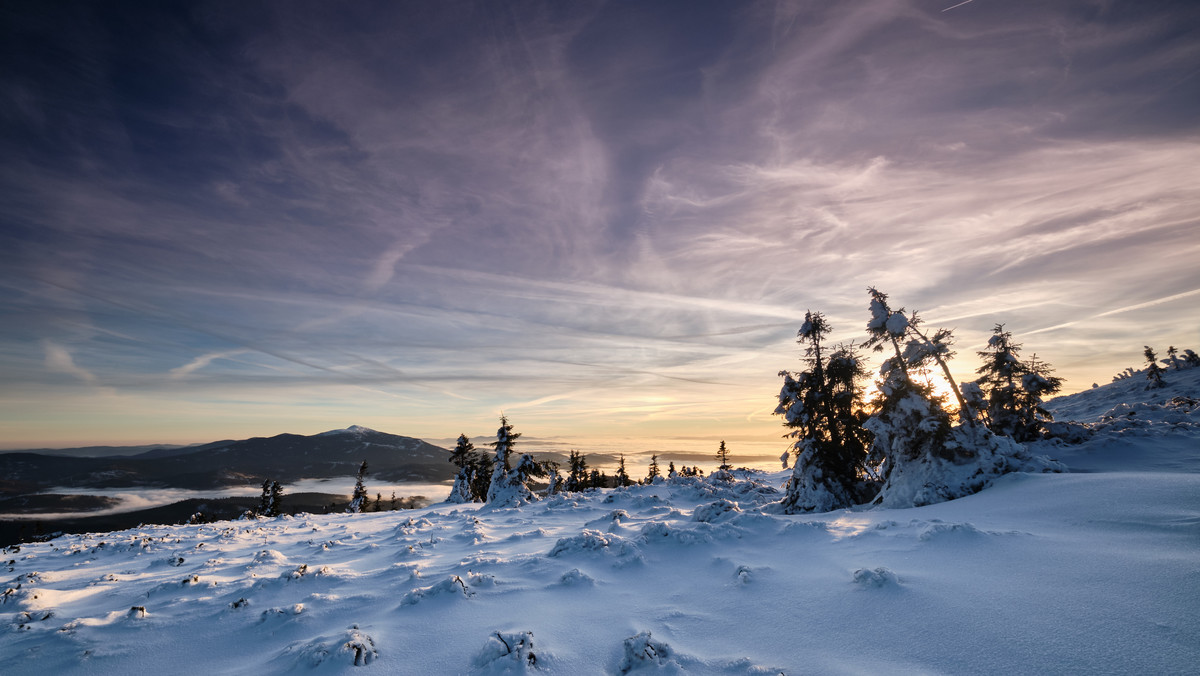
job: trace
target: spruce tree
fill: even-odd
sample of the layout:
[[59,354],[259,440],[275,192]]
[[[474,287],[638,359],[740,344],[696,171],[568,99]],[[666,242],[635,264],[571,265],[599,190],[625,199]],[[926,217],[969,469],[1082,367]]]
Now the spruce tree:
[[866,374],[852,345],[840,345],[827,355],[824,339],[833,330],[821,313],[809,311],[798,333],[798,341],[804,348],[806,369],[795,373],[783,371],[784,384],[780,392],[775,413],[785,417],[785,425],[795,430],[789,436],[797,440],[792,445],[797,458],[783,503],[785,513],[832,510],[852,505],[868,497],[860,487],[860,475],[865,473],[866,450],[870,437],[862,427],[866,415],[862,412],[861,383]]
[[1174,345],[1170,345],[1167,350],[1167,359],[1165,360],[1171,364],[1172,370],[1181,370],[1181,361],[1179,358],[1177,349]]
[[631,481],[627,473],[624,455],[622,453],[619,457],[619,463],[616,475],[616,485],[619,487],[623,487],[631,485]]
[[269,493],[269,497],[270,503],[267,511],[266,516],[273,517],[279,516],[282,512],[283,497],[284,495],[281,485],[278,481],[272,481]]
[[[1013,471],[1060,471],[1063,466],[1043,457],[1035,457],[1011,439],[998,436],[976,421],[973,410],[949,374],[948,361],[951,357],[952,332],[941,328],[931,337],[919,329],[920,318],[915,312],[907,316],[902,309],[894,311],[887,305],[887,296],[872,288],[868,344],[881,351],[890,345],[894,354],[883,362],[873,413],[863,426],[873,434],[870,459],[879,463],[879,474],[883,481],[878,500],[885,507],[919,506],[952,499],[978,491],[996,476]],[[912,377],[935,363],[941,368],[959,405],[959,422],[955,426],[942,398],[934,395],[931,384],[923,378],[921,383]],[[1044,364],[1039,364],[1040,375],[1029,380],[1027,392],[1043,392],[1053,383]]]
[[673,461],[669,462],[667,477],[672,478],[679,476],[675,466]]
[[548,478],[548,486],[545,494],[549,496],[565,490],[564,481],[559,472],[559,463],[551,461],[546,461],[540,464]]
[[1147,377],[1148,383],[1146,387],[1147,390],[1156,389],[1164,387],[1166,383],[1162,376],[1163,370],[1158,364],[1156,356],[1153,350],[1150,346],[1144,346],[1144,354],[1148,362],[1147,373]]
[[972,384],[964,384],[964,392],[979,393],[969,397],[979,400],[976,405],[980,418],[993,433],[1009,437],[1019,442],[1031,441],[1040,437],[1045,422],[1052,420],[1052,415],[1042,405],[1043,398],[1061,390],[1062,379],[1052,375],[1053,369],[1034,355],[1028,363],[1020,359],[1021,345],[1014,342],[1011,332],[1006,331],[1003,324],[996,324],[986,350],[977,352],[984,364],[976,370],[981,377]]
[[716,458],[719,462],[719,466],[718,469],[722,471],[728,471],[731,467],[728,461],[728,453],[725,441],[721,439]]
[[464,434],[460,434],[455,447],[450,456],[449,460],[459,468],[448,500],[449,502],[461,504],[475,501],[479,499],[473,486],[473,480],[476,474],[479,456],[469,438]]
[[551,469],[558,468],[555,464],[548,462],[545,463],[536,461],[531,454],[523,454],[513,472],[520,483],[527,485],[532,478],[544,478],[548,476]]
[[476,454],[476,449],[465,433],[462,433],[457,439],[455,448],[452,451],[448,460],[460,469],[470,467]]
[[364,460],[361,464],[357,474],[355,487],[352,495],[352,499],[347,508],[347,513],[360,513],[365,511],[368,498],[368,494],[364,484],[364,480],[368,473],[368,463]]
[[267,516],[271,506],[271,480],[265,480],[262,484],[262,489],[259,506],[255,511],[255,514],[259,516]]
[[477,502],[486,502],[493,471],[493,457],[484,453],[477,453],[470,471],[470,478],[471,500]]
[[891,354],[882,363],[877,387],[878,393],[872,403],[873,413],[863,426],[873,435],[868,462],[875,466],[885,492],[897,468],[917,465],[929,458],[951,459],[955,454],[946,447],[951,427],[950,417],[943,407],[944,399],[935,394],[931,383],[914,380],[909,369],[916,369],[923,359],[911,364],[909,357],[922,357],[919,353],[905,353],[901,346],[908,337],[910,321],[903,308],[894,311],[888,304],[888,295],[869,287],[871,320],[867,324],[868,340],[863,344],[880,353],[890,347]]
[[486,502],[490,503],[511,505],[534,499],[525,483],[526,479],[538,471],[537,465],[528,454],[522,457],[519,469],[513,470],[510,460],[520,433],[514,432],[506,417],[502,415],[500,427],[497,432],[497,440],[490,445],[496,450],[492,463],[491,480],[488,487]]
[[588,471],[585,457],[576,450],[571,450],[569,457],[569,465],[568,476],[564,487],[566,491],[572,492],[576,492],[584,490],[588,487]]
[[652,455],[650,464],[648,470],[647,481],[652,482],[657,477],[661,476],[661,472],[657,460],[657,455]]

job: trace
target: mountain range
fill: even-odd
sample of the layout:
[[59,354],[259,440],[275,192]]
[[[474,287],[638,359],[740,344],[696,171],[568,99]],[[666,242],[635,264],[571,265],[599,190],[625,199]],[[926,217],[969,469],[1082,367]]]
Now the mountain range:
[[146,486],[199,489],[258,484],[267,479],[283,482],[354,475],[363,461],[368,463],[371,477],[391,481],[435,482],[453,478],[453,467],[448,461],[448,451],[419,439],[390,434],[355,425],[348,428],[311,435],[284,434],[240,440],[222,440],[196,446],[159,446],[134,455],[115,454],[93,458],[56,454],[52,451],[0,453],[0,496],[24,495],[54,487],[114,488]]

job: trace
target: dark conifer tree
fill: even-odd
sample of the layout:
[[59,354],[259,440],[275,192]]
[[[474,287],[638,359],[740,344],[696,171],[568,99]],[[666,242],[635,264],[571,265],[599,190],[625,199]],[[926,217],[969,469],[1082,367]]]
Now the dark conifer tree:
[[552,469],[557,470],[557,464],[549,462],[539,462],[534,459],[532,455],[527,453],[522,455],[514,471],[515,475],[522,484],[527,484],[531,478],[546,478]]
[[262,484],[262,489],[259,506],[255,511],[255,514],[262,516],[267,516],[271,506],[271,480],[265,480]]
[[1158,364],[1156,356],[1153,350],[1150,346],[1144,346],[1144,354],[1148,362],[1147,373],[1147,377],[1148,383],[1146,387],[1147,390],[1165,387],[1166,383],[1162,376],[1163,370]]
[[269,493],[270,503],[266,516],[273,517],[279,516],[282,512],[283,497],[284,495],[281,485],[278,481],[272,481]]
[[652,482],[654,478],[661,476],[661,471],[657,459],[657,455],[652,455],[650,464],[648,470],[647,481]]
[[366,461],[363,461],[357,474],[356,483],[351,501],[348,506],[347,512],[352,513],[360,513],[365,511],[367,506],[368,496],[364,481],[368,473],[368,465]]
[[678,476],[678,471],[677,471],[673,461],[669,462],[667,477],[672,478]]
[[474,458],[477,454],[474,446],[465,433],[458,437],[455,447],[451,453],[449,460],[451,462],[460,469],[466,468],[471,466]]
[[718,470],[727,471],[732,468],[731,467],[728,461],[728,453],[725,441],[721,439],[716,458],[719,462]]
[[480,454],[476,452],[473,444],[465,434],[460,434],[455,447],[451,454],[449,460],[459,468],[448,499],[451,502],[461,504],[481,500],[474,486],[479,464]]
[[1179,358],[1177,349],[1173,344],[1167,348],[1167,361],[1171,364],[1172,370],[1181,370],[1181,361]]
[[389,507],[390,511],[396,511],[398,508],[398,502],[397,497],[395,491],[392,491],[390,501]]
[[470,477],[470,488],[472,501],[485,503],[493,469],[493,458],[486,453],[478,453],[471,468]]
[[565,485],[565,490],[572,492],[576,492],[584,490],[589,487],[589,477],[586,460],[585,456],[580,453],[576,450],[571,450],[569,458],[569,470]]
[[615,478],[617,487],[623,487],[631,485],[631,481],[626,469],[625,459],[623,453],[619,457],[619,463],[617,472]]

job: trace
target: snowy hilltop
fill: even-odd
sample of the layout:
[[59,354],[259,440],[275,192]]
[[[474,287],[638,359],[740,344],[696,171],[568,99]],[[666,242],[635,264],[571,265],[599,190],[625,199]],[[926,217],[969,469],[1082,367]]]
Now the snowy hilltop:
[[[661,477],[646,485],[539,496],[506,496],[499,504],[447,503],[403,512],[286,516],[188,526],[152,526],[105,534],[76,535],[5,549],[0,658],[8,674],[141,673],[309,673],[534,674],[710,673],[714,674],[905,673],[1189,673],[1200,663],[1200,581],[1200,368],[1166,372],[1167,386],[1150,391],[1133,378],[1048,402],[1057,419],[1089,423],[1085,439],[1031,441],[1030,450],[1066,465],[1066,473],[1008,473],[969,497],[913,508],[861,506],[822,513],[786,514],[780,507],[790,470],[772,474],[737,470],[708,477]],[[507,452],[515,433],[499,444]]]

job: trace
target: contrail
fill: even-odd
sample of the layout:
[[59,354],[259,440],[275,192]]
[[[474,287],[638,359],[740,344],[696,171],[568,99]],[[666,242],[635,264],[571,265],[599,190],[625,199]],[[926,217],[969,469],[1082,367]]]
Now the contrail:
[[1072,326],[1081,322],[1122,313],[1141,309],[1175,301],[1187,297],[1200,294],[1200,288],[1133,305],[1126,306],[1100,313],[1084,318],[1055,325],[1032,331],[1025,332],[1024,335],[1031,335],[1055,330]]
[[964,0],[964,1],[954,5],[941,10],[943,12],[962,6],[969,3],[974,0]]

